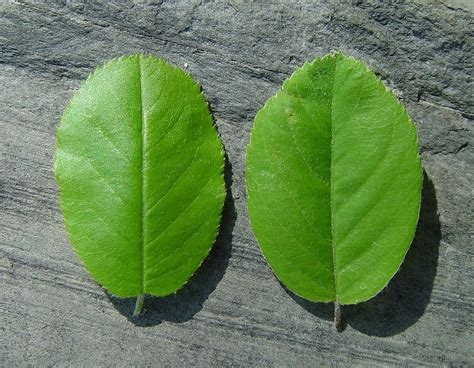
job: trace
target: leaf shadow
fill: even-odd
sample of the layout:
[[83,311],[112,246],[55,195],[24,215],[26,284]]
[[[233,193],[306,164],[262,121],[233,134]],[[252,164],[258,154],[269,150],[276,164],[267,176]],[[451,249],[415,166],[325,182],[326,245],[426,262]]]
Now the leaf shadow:
[[231,253],[233,230],[237,215],[231,190],[233,173],[231,164],[226,153],[225,156],[224,176],[226,189],[226,196],[218,235],[211,251],[201,266],[195,273],[184,287],[175,294],[164,297],[146,296],[142,314],[136,317],[132,316],[136,298],[120,298],[105,292],[108,298],[117,310],[136,326],[146,327],[158,325],[163,321],[179,323],[185,322],[193,318],[202,308],[205,302],[216,288],[226,271]]
[[[387,337],[401,333],[418,321],[423,314],[430,300],[437,269],[441,232],[435,188],[432,181],[424,170],[423,172],[424,178],[419,221],[413,242],[400,269],[384,290],[368,301],[354,305],[346,305],[342,307],[344,321],[355,329],[370,336]],[[327,320],[332,320],[334,311],[333,303],[313,303],[297,296],[290,291],[285,289],[290,296],[300,305],[311,314]]]

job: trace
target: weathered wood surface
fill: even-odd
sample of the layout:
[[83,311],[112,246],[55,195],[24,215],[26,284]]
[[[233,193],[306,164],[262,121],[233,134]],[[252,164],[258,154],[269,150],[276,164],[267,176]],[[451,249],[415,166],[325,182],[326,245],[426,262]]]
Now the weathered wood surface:
[[[327,365],[392,366],[474,366],[473,342],[473,166],[473,41],[474,17],[469,2],[417,2],[388,5],[358,1],[351,3],[305,2],[290,4],[269,2],[170,2],[118,4],[2,3],[0,9],[0,338],[1,366],[312,366]],[[414,244],[399,273],[384,292],[371,301],[342,309],[348,323],[344,333],[336,333],[332,321],[332,306],[305,302],[286,292],[271,273],[249,228],[245,203],[244,154],[254,114],[297,66],[332,50],[340,50],[365,61],[402,100],[418,127],[424,167],[426,171],[421,219]],[[188,69],[201,84],[211,106],[228,155],[227,180],[230,187],[221,233],[212,254],[187,286],[174,297],[146,300],[146,314],[138,320],[129,319],[133,301],[110,298],[92,281],[69,246],[58,205],[57,189],[53,174],[56,126],[73,92],[94,67],[110,58],[139,51],[159,55]]]

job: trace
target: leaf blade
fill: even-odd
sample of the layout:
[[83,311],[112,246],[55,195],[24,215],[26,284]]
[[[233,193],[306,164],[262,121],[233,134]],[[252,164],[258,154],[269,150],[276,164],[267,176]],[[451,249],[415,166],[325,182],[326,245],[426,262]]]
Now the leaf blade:
[[[356,155],[369,152],[353,142],[354,134],[361,127],[354,124],[347,114],[358,122],[373,121],[364,127],[368,129],[374,128],[373,122],[386,120],[388,112],[384,111],[375,117],[365,116],[374,102],[369,99],[371,92],[384,99],[384,103],[391,106],[404,124],[395,124],[399,129],[400,137],[405,137],[408,129],[410,136],[407,155],[411,176],[405,180],[413,185],[409,220],[401,223],[409,227],[405,232],[407,236],[399,253],[393,255],[394,261],[389,265],[398,267],[411,241],[416,224],[421,186],[421,166],[417,154],[416,133],[413,125],[401,106],[363,64],[337,54],[318,59],[311,64],[306,64],[283,83],[283,89],[270,99],[257,115],[247,151],[247,182],[249,215],[253,229],[264,254],[278,278],[295,293],[310,300],[327,302],[339,300],[342,304],[355,303],[371,297],[384,286],[380,282],[389,280],[394,272],[380,272],[379,283],[363,293],[368,279],[362,279],[357,285],[350,261],[363,252],[361,246],[348,246],[340,239],[351,225],[349,220],[338,221],[351,216],[354,206],[346,206],[345,212],[338,209],[352,196],[351,185],[356,178],[346,177],[348,172],[358,172],[351,166],[355,161],[359,166],[365,161]],[[366,86],[369,96],[364,96],[353,91]],[[361,191],[380,188],[384,185],[371,185]],[[362,134],[362,138],[369,137],[367,144],[374,138],[373,134]],[[400,158],[401,153],[390,152],[388,156]],[[373,170],[375,179],[380,180],[381,174]],[[371,248],[376,260],[381,255]],[[391,160],[381,158],[389,168]],[[369,222],[376,222],[369,211]],[[358,176],[367,177],[362,169]],[[385,244],[389,241],[383,238],[378,240]],[[379,129],[384,126],[378,123],[374,126]],[[364,270],[359,270],[359,274],[365,274]],[[361,98],[366,102],[361,106]],[[389,232],[393,239],[394,232]]]
[[[58,129],[58,145],[55,163],[55,171],[61,191],[61,205],[71,242],[87,269],[97,281],[115,295],[126,297],[143,294],[166,295],[179,289],[191,276],[206,256],[216,237],[225,193],[223,175],[223,151],[205,101],[199,88],[187,74],[159,59],[137,55],[113,60],[92,74],[71,101]],[[190,203],[195,184],[205,180],[208,184],[202,193],[207,197],[204,205],[203,196]],[[184,236],[192,239],[186,242],[186,254],[175,252],[173,257],[169,256],[179,245]],[[157,231],[169,231],[166,237],[158,238]],[[198,236],[190,238],[200,224]],[[179,211],[187,206],[191,208],[188,212]],[[198,176],[205,164],[206,172]]]

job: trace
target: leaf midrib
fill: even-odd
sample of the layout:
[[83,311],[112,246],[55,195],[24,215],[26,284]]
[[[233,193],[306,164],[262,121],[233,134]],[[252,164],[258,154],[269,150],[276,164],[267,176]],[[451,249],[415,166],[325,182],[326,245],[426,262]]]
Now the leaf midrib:
[[329,120],[330,128],[330,177],[329,184],[330,206],[330,221],[331,243],[332,254],[333,274],[334,282],[335,302],[338,303],[337,277],[336,268],[336,251],[334,243],[334,213],[333,206],[334,208],[333,195],[333,142],[334,144],[333,135],[333,122],[334,100],[335,84],[337,64],[339,56],[335,55],[334,68],[333,72],[331,97],[330,116],[330,122]]
[[144,116],[143,101],[143,90],[141,54],[138,57],[139,89],[139,101],[140,105],[141,125],[141,159],[140,163],[141,179],[141,191],[140,195],[141,205],[140,228],[141,234],[140,250],[141,266],[141,290],[140,294],[144,294],[145,264],[144,250],[145,242],[145,224],[144,220],[145,210],[145,195],[144,197],[145,189],[145,172],[144,168],[146,164],[145,160],[146,138],[146,120]]

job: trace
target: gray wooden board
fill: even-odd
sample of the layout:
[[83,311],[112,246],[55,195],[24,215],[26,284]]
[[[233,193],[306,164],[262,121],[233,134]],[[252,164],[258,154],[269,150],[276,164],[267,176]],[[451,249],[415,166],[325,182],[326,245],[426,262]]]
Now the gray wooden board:
[[[399,2],[395,5],[361,1],[347,2],[226,2],[186,1],[88,4],[53,2],[0,2],[0,17],[0,366],[321,366],[473,366],[473,222],[474,112],[472,79],[474,18],[469,1],[453,0],[449,2]],[[299,64],[338,49],[367,63],[401,99],[418,127],[425,177],[421,218],[414,244],[398,274],[381,294],[367,303],[342,308],[348,325],[344,332],[337,334],[332,322],[332,306],[305,302],[283,289],[264,260],[248,224],[244,178],[245,149],[255,114]],[[188,285],[175,296],[146,300],[146,313],[137,320],[130,318],[133,300],[119,300],[107,295],[89,276],[68,244],[58,204],[58,191],[53,175],[55,132],[61,115],[75,89],[95,66],[119,55],[140,51],[158,55],[187,68],[202,85],[229,157],[226,173],[229,191],[220,235],[213,252]]]

